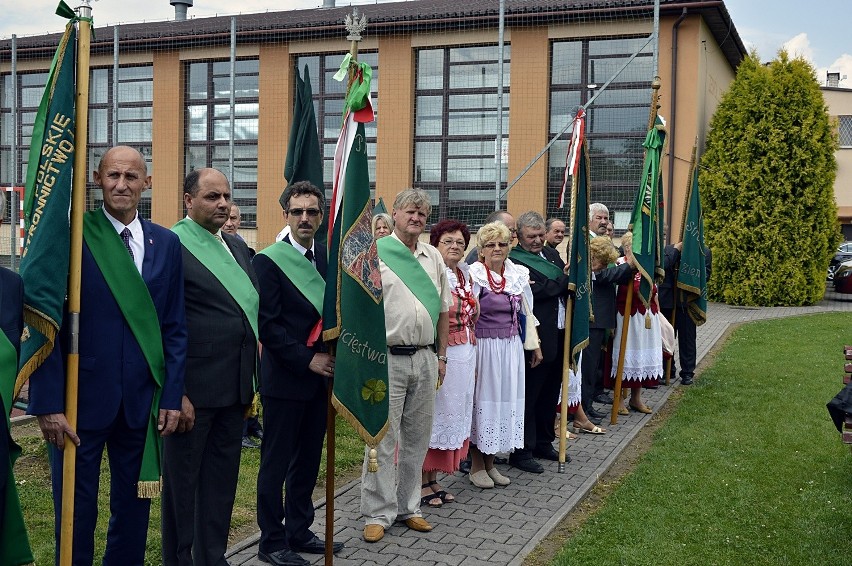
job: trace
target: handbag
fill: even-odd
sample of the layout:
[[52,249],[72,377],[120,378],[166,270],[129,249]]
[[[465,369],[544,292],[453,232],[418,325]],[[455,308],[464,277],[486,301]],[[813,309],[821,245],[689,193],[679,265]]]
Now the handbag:
[[537,320],[529,307],[524,294],[521,292],[522,302],[522,317],[518,317],[521,322],[521,334],[524,350],[534,350],[540,348],[540,341],[536,326]]

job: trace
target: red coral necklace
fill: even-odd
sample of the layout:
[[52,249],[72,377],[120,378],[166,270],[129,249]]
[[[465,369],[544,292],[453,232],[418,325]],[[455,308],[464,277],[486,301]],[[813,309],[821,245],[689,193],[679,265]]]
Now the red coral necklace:
[[503,293],[506,285],[506,281],[504,276],[505,268],[505,262],[501,266],[501,270],[500,272],[501,280],[499,284],[495,282],[491,274],[492,273],[488,266],[486,265],[484,259],[482,262],[485,267],[486,271],[487,278],[491,291],[495,293]]

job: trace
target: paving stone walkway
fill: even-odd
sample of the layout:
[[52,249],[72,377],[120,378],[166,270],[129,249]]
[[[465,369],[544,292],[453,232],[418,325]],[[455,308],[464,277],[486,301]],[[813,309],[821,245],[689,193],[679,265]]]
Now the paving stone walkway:
[[[338,488],[335,495],[335,540],[344,542],[347,547],[335,557],[335,565],[401,565],[414,564],[428,566],[488,564],[518,566],[524,559],[587,494],[651,417],[631,412],[630,416],[621,416],[616,426],[607,426],[607,435],[584,435],[568,444],[568,452],[572,459],[564,473],[557,473],[557,463],[542,461],[546,471],[539,475],[520,472],[508,465],[500,466],[501,472],[513,480],[509,487],[484,490],[472,486],[466,477],[459,473],[441,479],[441,484],[456,496],[456,502],[437,509],[424,509],[424,517],[436,528],[430,533],[415,533],[399,523],[391,527],[379,543],[368,544],[361,539],[363,524],[359,511],[360,495],[360,479]],[[698,328],[697,349],[699,363],[732,325],[751,321],[815,313],[852,310],[852,295],[839,295],[831,291],[822,302],[812,307],[743,308],[717,304],[708,305],[708,323]],[[264,564],[256,558],[259,533],[237,544],[228,551],[231,565],[257,566]],[[643,400],[651,407],[661,407],[680,383],[674,380],[671,385],[643,392]],[[317,519],[313,530],[322,538],[325,526],[325,506],[323,500],[317,502]],[[302,555],[314,564],[323,564],[323,556]]]

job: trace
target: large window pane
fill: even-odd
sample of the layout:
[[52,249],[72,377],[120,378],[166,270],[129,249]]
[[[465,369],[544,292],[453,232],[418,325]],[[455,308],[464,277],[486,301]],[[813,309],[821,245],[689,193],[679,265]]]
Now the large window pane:
[[0,77],[0,108],[11,108],[13,104],[14,87],[11,74],[6,74],[1,76]]
[[[626,57],[599,59],[593,59],[589,61],[589,76],[592,83],[602,84],[607,81],[615,75],[630,58]],[[626,69],[613,78],[613,83],[633,82],[646,81],[648,77],[653,77],[653,60],[649,57],[636,57]]]
[[152,140],[152,127],[151,122],[123,122],[118,124],[118,143],[144,142]]
[[203,99],[207,98],[208,88],[208,80],[207,69],[208,65],[205,63],[194,63],[189,65],[188,96],[191,99]]
[[205,141],[207,138],[207,106],[189,106],[187,109],[188,121],[188,137],[189,141]]
[[439,96],[418,96],[416,99],[416,113],[415,134],[424,136],[441,134],[443,121],[443,97]]
[[109,78],[110,73],[109,69],[93,69],[91,72],[89,90],[89,102],[93,104],[109,102],[108,101],[110,87]]
[[440,142],[420,142],[415,145],[415,182],[441,182],[442,164],[441,149],[442,145]]
[[418,53],[417,78],[417,88],[422,90],[427,89],[439,89],[443,88],[444,73],[443,69],[444,53],[444,49],[437,49],[435,50],[420,50]]
[[105,109],[91,109],[89,112],[89,143],[108,143],[108,111]]
[[582,57],[582,42],[576,41],[571,41],[567,42],[558,42],[553,44],[552,55],[552,82],[554,85],[561,84],[577,84],[581,83],[582,67],[581,63]]
[[648,116],[648,109],[640,107],[620,108],[603,108],[591,107],[588,112],[589,120],[592,130],[596,133],[608,133],[641,132],[647,130]]

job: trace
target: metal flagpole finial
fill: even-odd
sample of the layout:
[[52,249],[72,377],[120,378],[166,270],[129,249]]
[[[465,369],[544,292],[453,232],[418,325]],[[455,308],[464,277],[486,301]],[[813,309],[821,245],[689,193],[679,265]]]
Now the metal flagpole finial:
[[86,18],[91,18],[91,12],[92,8],[91,3],[99,0],[80,0],[80,4],[75,8],[75,12],[81,17]]
[[361,41],[361,34],[367,26],[367,20],[366,15],[359,16],[357,8],[353,8],[352,14],[348,14],[345,16],[344,23],[348,33],[347,40],[352,41]]

